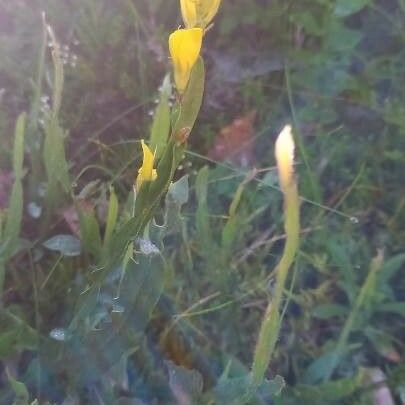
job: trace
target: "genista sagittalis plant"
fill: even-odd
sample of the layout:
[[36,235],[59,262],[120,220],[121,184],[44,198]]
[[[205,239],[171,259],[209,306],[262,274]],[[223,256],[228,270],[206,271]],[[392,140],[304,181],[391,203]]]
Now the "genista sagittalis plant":
[[[53,105],[44,127],[43,163],[48,181],[48,201],[54,208],[58,201],[54,194],[60,191],[71,195],[78,213],[81,240],[69,235],[59,235],[46,241],[44,245],[48,250],[60,252],[60,257],[85,255],[89,269],[77,283],[74,307],[70,309],[71,319],[63,328],[56,328],[45,337],[36,336],[34,345],[41,357],[46,368],[66,377],[70,385],[82,389],[96,380],[134,351],[140,364],[153,362],[143,349],[147,339],[145,330],[155,309],[167,311],[164,307],[168,301],[164,295],[165,265],[161,251],[163,235],[167,222],[156,232],[155,215],[160,214],[162,200],[177,205],[178,211],[188,198],[187,177],[173,182],[201,107],[203,97],[205,76],[204,62],[201,53],[205,35],[220,7],[220,0],[181,0],[180,5],[185,27],[177,29],[169,35],[168,42],[176,100],[173,106],[168,105],[172,89],[169,75],[164,78],[149,141],[141,140],[142,163],[134,176],[133,189],[129,191],[128,203],[129,209],[119,216],[119,204],[114,189],[110,186],[105,228],[103,236],[94,213],[83,210],[78,197],[71,190],[64,148],[64,133],[60,126],[58,117],[62,102],[63,68],[60,58],[60,47],[51,28],[47,27],[53,50],[52,54],[54,67]],[[284,196],[286,243],[282,257],[276,269],[276,284],[261,325],[251,370],[239,378],[229,378],[225,369],[220,377],[206,370],[204,361],[199,361],[205,384],[204,393],[201,374],[172,364],[166,365],[171,373],[181,376],[172,394],[177,400],[200,401],[207,403],[242,404],[257,400],[268,400],[282,389],[284,382],[280,376],[270,381],[265,376],[280,330],[280,310],[288,273],[298,247],[299,219],[298,190],[293,168],[294,144],[290,126],[285,126],[276,143],[276,156],[281,190]],[[14,163],[16,176],[13,192],[22,201],[21,179],[25,116],[21,115],[17,123]],[[4,233],[8,243],[15,243],[21,222],[21,206],[17,204],[9,212]],[[0,288],[3,282],[6,261],[11,257],[9,253],[0,262]],[[43,282],[41,288],[49,282],[53,269]],[[167,220],[167,211],[163,216]]]

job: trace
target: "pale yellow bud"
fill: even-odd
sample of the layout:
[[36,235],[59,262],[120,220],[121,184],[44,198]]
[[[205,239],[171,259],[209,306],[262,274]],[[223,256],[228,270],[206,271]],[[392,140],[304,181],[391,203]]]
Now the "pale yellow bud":
[[280,185],[283,191],[286,190],[293,180],[294,172],[293,166],[294,160],[294,150],[295,146],[292,134],[292,129],[290,125],[286,125],[278,136],[275,145],[275,154],[279,176]]

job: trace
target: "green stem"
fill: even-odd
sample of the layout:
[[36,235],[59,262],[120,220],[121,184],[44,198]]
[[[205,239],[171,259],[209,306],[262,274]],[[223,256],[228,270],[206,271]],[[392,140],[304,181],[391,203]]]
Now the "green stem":
[[286,190],[284,190],[285,206],[284,210],[285,216],[284,226],[286,233],[286,242],[282,257],[276,269],[277,275],[276,283],[273,298],[269,302],[262,322],[253,362],[252,369],[252,388],[255,389],[261,384],[273,353],[279,335],[280,323],[280,309],[284,290],[289,269],[293,262],[298,248],[299,240],[299,197],[296,183],[292,182]]
[[381,250],[372,261],[370,266],[370,270],[361,288],[354,305],[345,323],[336,346],[329,369],[324,376],[324,381],[329,380],[339,363],[341,356],[344,351],[349,335],[353,328],[354,323],[358,319],[358,315],[370,292],[373,291],[376,274],[381,267],[383,262],[383,255]]
[[0,257],[0,307],[1,309],[2,302],[2,298],[4,285],[5,275],[5,266],[4,262],[3,262]]

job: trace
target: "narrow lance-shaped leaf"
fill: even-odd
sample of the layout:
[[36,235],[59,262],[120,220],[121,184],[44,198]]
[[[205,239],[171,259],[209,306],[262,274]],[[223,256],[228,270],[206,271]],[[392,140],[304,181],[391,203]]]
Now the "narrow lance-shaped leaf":
[[68,165],[66,159],[64,144],[64,132],[59,124],[58,117],[62,99],[63,83],[63,64],[60,50],[60,46],[56,39],[52,28],[48,26],[48,32],[51,39],[52,47],[52,55],[54,71],[52,107],[52,111],[46,122],[45,129],[45,135],[43,153],[45,167],[49,182],[48,191],[48,201],[55,203],[58,191],[57,188],[58,185],[62,186],[65,192],[69,192],[70,184],[68,173]]
[[[3,239],[6,243],[5,251],[3,252],[3,256],[7,260],[12,254],[15,248],[15,243],[20,232],[23,212],[23,192],[21,179],[22,175],[24,152],[24,138],[25,130],[26,114],[22,113],[17,120],[15,130],[15,136],[13,154],[13,165],[15,180],[11,192],[5,225],[3,235]],[[1,279],[4,278],[0,276]]]
[[107,217],[105,233],[104,234],[104,246],[107,246],[110,240],[112,234],[116,225],[117,220],[118,216],[118,200],[115,192],[113,187],[110,187],[110,196],[109,200]]
[[150,146],[153,151],[155,151],[155,156],[157,159],[160,158],[167,143],[170,131],[170,115],[169,98],[171,94],[171,88],[170,77],[168,74],[164,79],[161,88],[160,100],[155,112],[153,121],[152,126],[150,140]]

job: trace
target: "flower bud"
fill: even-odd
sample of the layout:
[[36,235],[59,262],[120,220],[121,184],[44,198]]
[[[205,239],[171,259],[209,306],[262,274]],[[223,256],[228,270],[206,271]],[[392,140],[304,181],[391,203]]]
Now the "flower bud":
[[294,173],[293,167],[294,155],[294,150],[295,146],[292,134],[292,129],[290,125],[286,125],[278,136],[275,145],[275,155],[277,163],[279,178],[280,185],[282,190],[285,191],[291,183],[293,179]]

